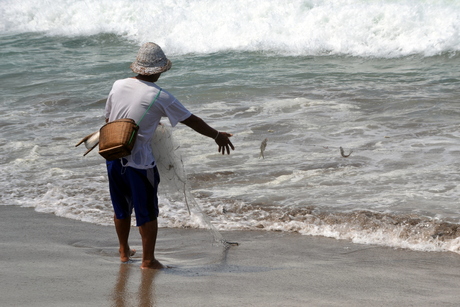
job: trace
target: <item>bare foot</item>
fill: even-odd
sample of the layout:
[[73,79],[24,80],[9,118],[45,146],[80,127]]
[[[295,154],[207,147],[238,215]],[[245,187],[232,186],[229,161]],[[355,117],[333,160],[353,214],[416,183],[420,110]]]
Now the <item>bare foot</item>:
[[166,268],[165,267],[165,266],[161,264],[158,260],[155,259],[151,261],[143,261],[141,267],[141,269],[155,269],[157,270]]
[[122,263],[128,262],[130,261],[130,257],[135,255],[136,251],[135,249],[128,249],[127,252],[125,252],[120,249],[119,251],[120,255],[120,259]]

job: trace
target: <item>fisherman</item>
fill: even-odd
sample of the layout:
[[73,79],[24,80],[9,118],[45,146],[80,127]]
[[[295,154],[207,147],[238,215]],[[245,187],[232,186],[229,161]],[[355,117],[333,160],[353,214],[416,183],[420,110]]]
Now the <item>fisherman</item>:
[[161,269],[165,267],[154,256],[158,227],[157,219],[159,212],[158,206],[157,189],[160,180],[154,157],[150,145],[154,133],[162,117],[167,117],[174,128],[179,122],[186,125],[202,135],[212,138],[218,144],[218,152],[230,154],[230,148],[234,151],[234,147],[229,138],[232,134],[218,131],[210,126],[204,121],[189,111],[169,92],[160,88],[156,83],[162,74],[171,68],[171,61],[167,59],[160,46],[150,42],[142,45],[135,60],[130,67],[133,72],[139,74],[135,77],[122,79],[115,82],[109,94],[105,109],[106,123],[122,118],[132,118],[137,122],[160,91],[159,96],[144,117],[140,125],[135,145],[130,155],[123,158],[107,162],[107,167],[111,199],[115,214],[114,221],[119,243],[120,260],[127,263],[136,251],[130,249],[128,242],[131,224],[131,214],[134,209],[136,221],[142,240],[143,254],[141,268]]

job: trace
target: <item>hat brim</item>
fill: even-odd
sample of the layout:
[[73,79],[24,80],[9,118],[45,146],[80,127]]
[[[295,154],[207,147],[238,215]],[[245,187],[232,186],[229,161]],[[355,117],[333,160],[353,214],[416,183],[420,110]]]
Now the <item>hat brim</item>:
[[148,67],[144,66],[138,64],[137,61],[133,62],[130,66],[131,70],[135,73],[143,75],[152,75],[164,72],[169,70],[172,66],[172,62],[168,59],[166,65],[162,66],[152,66]]

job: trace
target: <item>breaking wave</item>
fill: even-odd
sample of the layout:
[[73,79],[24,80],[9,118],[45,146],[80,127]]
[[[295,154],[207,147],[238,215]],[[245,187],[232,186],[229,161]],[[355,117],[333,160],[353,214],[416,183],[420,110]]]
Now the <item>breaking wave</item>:
[[165,0],[152,1],[144,0],[135,1],[127,0],[7,0],[0,2],[0,33],[42,32],[46,35],[71,36],[86,36],[108,33],[119,35],[139,44],[146,41],[155,41],[164,47],[169,54],[202,53],[213,53],[221,51],[247,51],[277,53],[292,55],[344,55],[374,57],[398,57],[412,55],[432,56],[447,53],[457,53],[460,49],[460,2],[444,0],[388,0],[384,1],[302,0],[285,1],[271,0],[264,1],[248,0],[221,1],[207,0],[178,0],[173,2]]

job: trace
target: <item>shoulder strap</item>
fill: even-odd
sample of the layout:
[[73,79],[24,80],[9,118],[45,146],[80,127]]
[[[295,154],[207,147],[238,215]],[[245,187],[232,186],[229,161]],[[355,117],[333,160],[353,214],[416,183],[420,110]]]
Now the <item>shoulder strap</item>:
[[162,90],[161,87],[159,91],[157,94],[154,99],[151,103],[147,109],[144,113],[141,119],[138,121],[137,126],[139,126],[141,122],[151,107],[155,102],[159,96]]
[[[162,90],[161,87],[159,91],[157,94],[154,99],[151,103],[147,109],[144,113],[141,119],[135,125],[139,127],[140,124],[143,119],[151,107],[155,102],[159,96]],[[136,130],[134,131],[133,131],[129,140],[129,144],[131,143],[133,139],[135,134],[136,134],[137,130]]]

